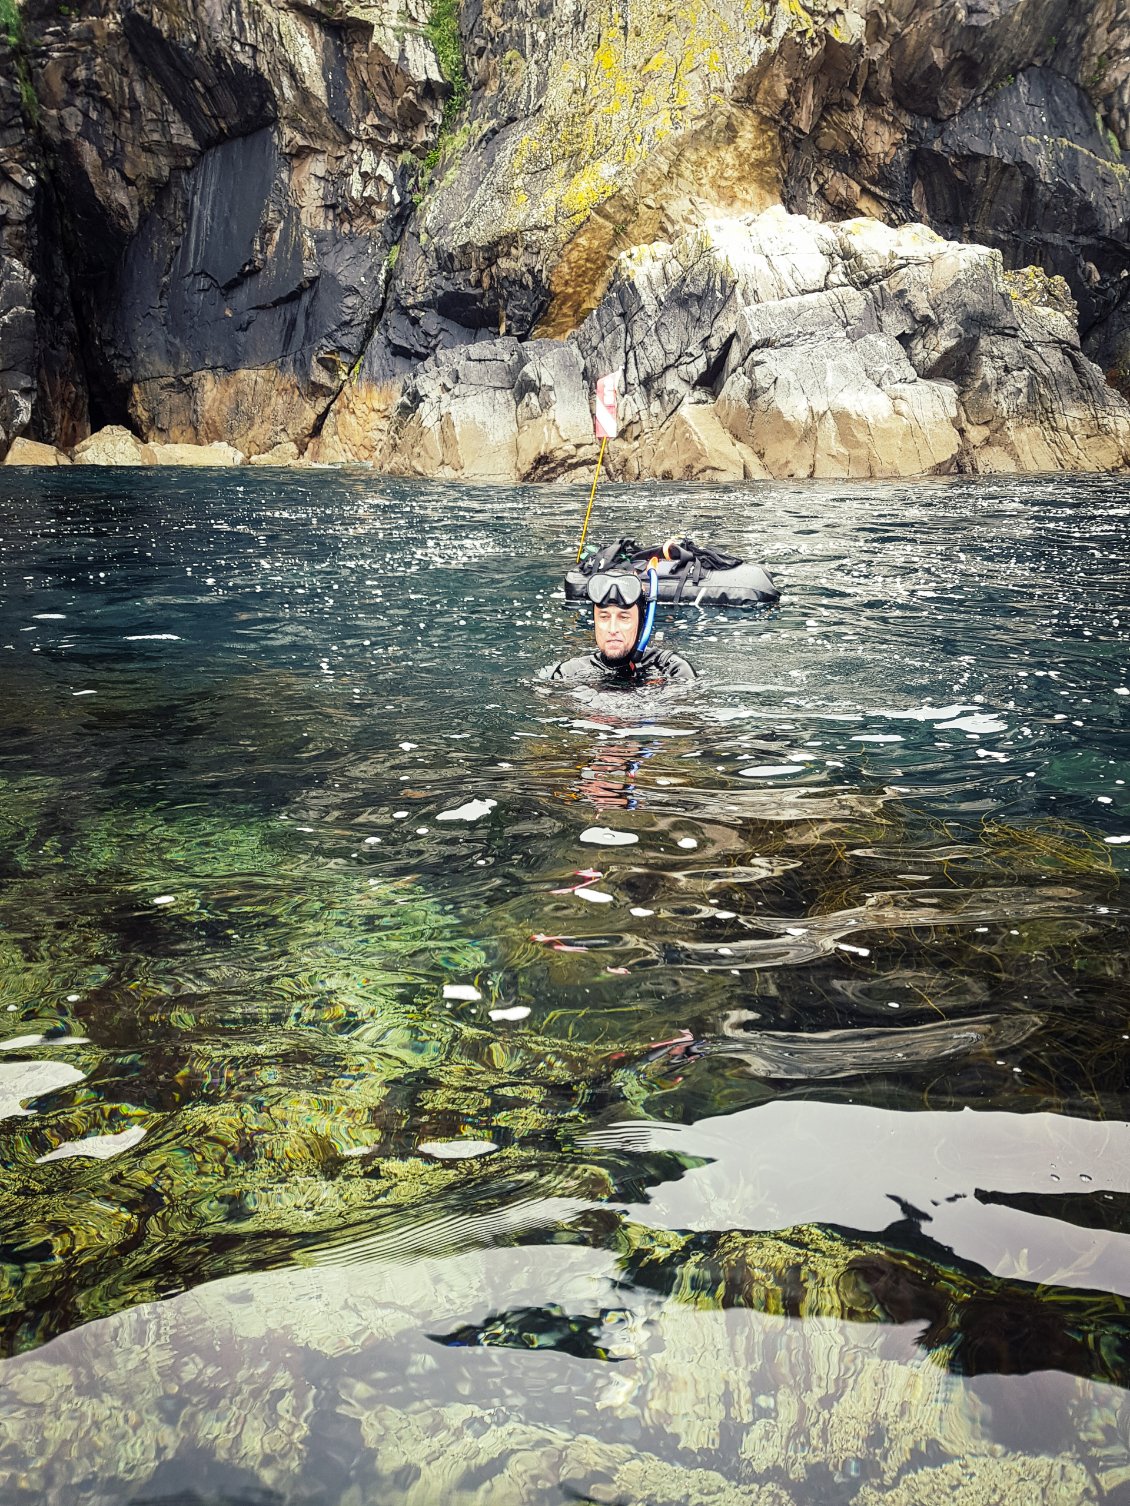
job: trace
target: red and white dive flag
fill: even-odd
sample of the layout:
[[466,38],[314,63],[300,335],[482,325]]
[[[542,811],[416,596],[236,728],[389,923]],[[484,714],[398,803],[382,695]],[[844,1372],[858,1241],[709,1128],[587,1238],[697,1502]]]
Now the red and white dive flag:
[[597,379],[595,393],[594,431],[596,436],[602,439],[611,439],[617,437],[617,388],[618,378],[616,374],[610,374]]

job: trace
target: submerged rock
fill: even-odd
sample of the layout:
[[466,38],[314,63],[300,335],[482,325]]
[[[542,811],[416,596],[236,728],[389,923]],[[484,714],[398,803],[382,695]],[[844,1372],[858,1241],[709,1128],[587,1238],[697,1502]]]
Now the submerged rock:
[[[706,221],[673,241],[637,247],[620,257],[605,297],[577,332],[560,341],[498,338],[437,352],[406,382],[383,438],[370,451],[384,468],[414,474],[507,481],[574,474],[595,458],[587,395],[597,374],[622,373],[621,436],[609,449],[609,473],[625,478],[881,477],[966,471],[1094,470],[1130,464],[1130,408],[1082,353],[1066,287],[1036,271],[1008,279],[997,251],[944,240],[921,224],[892,229],[870,218],[824,225],[777,207],[761,213]],[[321,458],[363,458],[354,447],[322,445]]]

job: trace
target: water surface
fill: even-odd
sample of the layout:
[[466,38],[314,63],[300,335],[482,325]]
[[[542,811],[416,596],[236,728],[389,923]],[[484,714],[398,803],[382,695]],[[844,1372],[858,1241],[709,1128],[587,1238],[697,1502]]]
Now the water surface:
[[537,669],[588,642],[558,587],[586,501],[583,488],[457,488],[343,473],[74,471],[5,473],[0,552],[0,1238],[3,1503],[140,1503],[719,1503],[1130,1500],[1130,999],[1125,906],[1130,484],[1111,478],[605,490],[595,528],[650,538],[686,531],[767,564],[785,588],[777,611],[661,613],[660,631],[702,671],[691,690],[577,691],[539,683]]

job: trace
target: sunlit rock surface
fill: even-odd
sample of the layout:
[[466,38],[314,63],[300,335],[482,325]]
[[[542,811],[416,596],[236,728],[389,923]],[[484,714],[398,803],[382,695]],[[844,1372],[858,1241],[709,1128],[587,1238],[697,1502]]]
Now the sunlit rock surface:
[[156,459],[153,448],[138,439],[132,432],[120,425],[111,425],[97,431],[75,447],[72,454],[74,464],[120,465],[138,465],[155,463]]
[[[878,477],[966,471],[1090,470],[1130,463],[1130,408],[1081,353],[1068,290],[1036,272],[1007,280],[998,252],[945,240],[921,225],[890,229],[872,218],[825,225],[774,207],[758,215],[708,221],[676,239],[635,249],[619,258],[609,290],[582,327],[565,341],[497,339],[443,351],[430,358],[407,382],[376,458],[386,470],[505,481],[548,475],[572,475],[595,458],[586,397],[597,374],[623,372],[622,433],[609,452],[609,472],[622,478]],[[323,442],[316,452],[325,458],[368,453]]]
[[40,465],[53,466],[70,464],[70,457],[63,451],[53,446],[21,437],[14,439],[3,462],[6,465]]

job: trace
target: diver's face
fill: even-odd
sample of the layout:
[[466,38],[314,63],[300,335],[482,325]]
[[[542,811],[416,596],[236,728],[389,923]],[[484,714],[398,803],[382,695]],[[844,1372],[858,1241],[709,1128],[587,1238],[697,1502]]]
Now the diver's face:
[[639,619],[639,607],[638,603],[629,608],[613,604],[594,606],[594,628],[597,647],[606,659],[613,661],[626,658],[635,644]]

